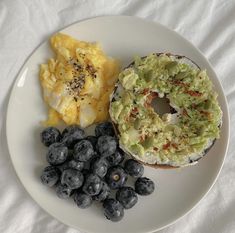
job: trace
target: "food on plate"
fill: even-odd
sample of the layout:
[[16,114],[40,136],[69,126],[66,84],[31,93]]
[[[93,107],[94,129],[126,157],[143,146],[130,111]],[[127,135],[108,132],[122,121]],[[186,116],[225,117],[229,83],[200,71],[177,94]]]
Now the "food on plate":
[[116,152],[106,157],[106,159],[108,162],[110,166],[116,166],[121,163],[122,163],[123,159],[124,161],[125,154],[122,150],[118,149],[115,151]]
[[68,148],[72,148],[76,143],[85,137],[85,133],[83,129],[82,129],[76,125],[70,125],[63,130],[62,135],[62,140],[61,140]]
[[112,198],[108,198],[110,199],[106,199],[103,204],[104,210],[104,214],[106,218],[114,222],[120,221],[123,218],[124,214],[124,209],[120,202]]
[[115,134],[112,123],[110,122],[104,122],[100,124],[95,128],[95,134],[97,137],[106,135],[110,136],[114,136]]
[[126,172],[120,165],[109,168],[109,169],[106,176],[106,181],[110,188],[113,189],[118,189],[124,186],[127,180],[127,174]]
[[[147,195],[152,193],[154,189],[154,185],[153,181],[147,178],[140,180],[142,178],[144,171],[143,165],[132,159],[125,160],[125,152],[118,146],[117,139],[114,134],[114,128],[110,122],[102,122],[96,126],[95,130],[96,136],[92,135],[85,135],[84,130],[75,125],[67,126],[62,133],[56,128],[49,127],[43,130],[41,135],[47,134],[51,136],[45,138],[42,142],[48,149],[47,155],[47,160],[50,165],[43,170],[40,178],[42,183],[47,186],[55,188],[55,192],[58,197],[62,199],[69,199],[71,196],[78,208],[84,209],[90,207],[94,201],[103,203],[103,212],[106,218],[113,222],[120,221],[124,215],[124,209],[130,209],[136,205],[138,201],[138,195]],[[130,183],[126,186],[128,175],[132,176],[133,188]],[[62,135],[56,139],[54,141],[55,135]],[[107,145],[112,148],[110,150]]]
[[115,153],[117,146],[117,142],[115,138],[111,136],[107,135],[104,135],[99,137],[97,142],[96,147],[99,153],[103,155],[104,156],[109,156]]
[[92,199],[91,196],[88,195],[79,191],[77,191],[74,195],[74,202],[76,203],[78,207],[84,209],[89,207],[89,205],[90,207],[92,203]]
[[62,184],[59,182],[56,186],[56,193],[58,197],[62,199],[66,199],[70,197],[73,191],[73,189],[69,188],[66,184]]
[[91,165],[94,175],[95,174],[102,178],[106,175],[108,169],[108,165],[109,165],[107,160],[103,157],[97,157],[99,158],[95,158]]
[[41,182],[46,185],[50,187],[54,186],[57,182],[59,179],[59,171],[56,167],[50,166],[48,166],[45,168],[44,169],[40,178],[41,178]]
[[83,186],[82,190],[87,194],[91,196],[94,196],[99,194],[102,188],[102,182],[101,178],[97,175],[93,174],[89,174],[86,179],[83,185]]
[[119,63],[105,54],[98,43],[91,43],[77,40],[67,35],[60,33],[53,35],[50,39],[50,44],[56,56],[55,58],[50,58],[47,64],[42,64],[40,70],[40,80],[43,92],[43,96],[50,109],[49,111],[48,120],[44,123],[50,126],[57,125],[62,120],[69,125],[76,124],[82,127],[86,127],[96,122],[101,122],[108,119],[109,96],[113,89],[119,70]]
[[69,168],[65,170],[64,170],[61,176],[61,184],[63,184],[67,186],[71,189],[76,189],[81,187],[83,183],[84,179],[84,178],[83,174],[79,171],[75,169]]
[[109,197],[111,193],[110,188],[106,182],[102,181],[102,187],[100,192],[98,192],[100,193],[92,197],[94,201],[95,200],[101,202],[108,198]]
[[56,165],[61,164],[66,161],[66,160],[68,156],[68,149],[64,144],[58,143],[54,143],[49,146],[47,154],[47,162],[52,165]]
[[137,178],[142,176],[144,172],[144,168],[142,164],[141,164],[137,161],[133,159],[130,159],[126,161],[124,165],[125,171],[131,176]]
[[78,142],[77,142],[74,147],[74,158],[77,160],[85,162],[92,158],[94,156],[94,152],[95,153],[91,142],[87,140],[82,140]]
[[68,160],[67,168],[71,168],[75,169],[79,171],[82,171],[85,166],[85,162],[73,160],[73,159],[69,161]]
[[137,193],[136,193],[132,187],[123,187],[119,189],[116,194],[116,198],[121,204],[125,209],[129,209],[131,208],[137,203],[138,199]]
[[41,141],[45,146],[49,146],[54,143],[59,141],[61,139],[61,135],[59,131],[59,130],[54,127],[49,127],[47,128],[41,132]]
[[154,182],[148,178],[144,177],[140,177],[136,180],[135,185],[135,189],[136,193],[138,193],[140,195],[149,195],[154,191],[155,187]]
[[[159,54],[161,53],[138,58],[120,73],[118,79],[114,92],[111,97],[110,110],[110,115],[115,127],[119,140],[120,147],[127,153],[132,155],[136,159],[151,166],[158,167],[181,167],[197,163],[197,161],[205,155],[214,142],[220,136],[220,128],[222,121],[222,112],[218,103],[216,92],[213,90],[213,86],[205,70],[200,69],[196,64],[186,57],[169,54]],[[161,116],[156,112],[152,106],[153,99],[166,97],[171,107],[172,113],[166,113]]]

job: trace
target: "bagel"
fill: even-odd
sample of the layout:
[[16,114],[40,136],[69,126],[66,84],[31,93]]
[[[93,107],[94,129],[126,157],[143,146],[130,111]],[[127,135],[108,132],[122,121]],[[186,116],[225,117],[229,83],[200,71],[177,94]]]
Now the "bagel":
[[[195,164],[206,154],[213,145],[215,140],[219,138],[222,121],[222,112],[217,99],[217,95],[209,78],[205,70],[202,70],[197,64],[187,57],[165,53],[156,53],[143,57],[139,57],[121,72],[110,99],[109,113],[122,149],[139,161],[149,166],[157,168],[171,168],[182,167]],[[171,111],[160,116],[151,105],[154,98],[162,98],[164,97],[168,99]]]

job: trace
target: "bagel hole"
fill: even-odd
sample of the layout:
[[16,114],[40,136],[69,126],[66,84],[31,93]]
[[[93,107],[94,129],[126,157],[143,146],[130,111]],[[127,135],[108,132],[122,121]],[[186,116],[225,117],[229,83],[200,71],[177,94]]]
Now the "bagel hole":
[[166,97],[160,98],[161,97],[157,97],[152,100],[151,105],[156,113],[161,116],[166,113],[172,113],[172,110],[175,110],[169,105],[169,101]]

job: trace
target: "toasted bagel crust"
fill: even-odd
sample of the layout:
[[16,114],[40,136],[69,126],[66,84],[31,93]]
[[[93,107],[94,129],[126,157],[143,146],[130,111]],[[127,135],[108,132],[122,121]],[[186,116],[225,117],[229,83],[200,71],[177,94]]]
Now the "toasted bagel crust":
[[[201,157],[194,160],[192,160],[187,164],[183,166],[177,166],[167,165],[155,163],[156,164],[151,164],[144,162],[140,160],[133,154],[129,152],[126,148],[121,145],[120,146],[125,152],[136,160],[145,165],[153,168],[170,169],[178,168],[186,166],[194,165],[202,158],[208,153],[213,146],[216,140],[217,139],[214,139],[208,147],[204,149],[203,153]],[[168,56],[171,56],[177,59],[178,60],[183,60],[184,63],[186,63],[191,66],[200,70],[202,69],[193,61],[187,57],[182,55],[176,55],[169,53],[153,53],[159,56],[163,54],[164,54]],[[120,133],[119,133],[117,125],[112,121],[115,131],[115,133],[119,139],[119,137]],[[114,102],[114,94],[116,91],[118,87],[118,85],[116,85],[110,99],[110,104],[113,100]],[[129,68],[134,65],[134,62],[132,62],[125,68]],[[218,127],[221,128],[222,122],[222,118],[221,121]],[[172,107],[171,111],[175,111]],[[147,56],[144,56],[140,58],[144,58]]]

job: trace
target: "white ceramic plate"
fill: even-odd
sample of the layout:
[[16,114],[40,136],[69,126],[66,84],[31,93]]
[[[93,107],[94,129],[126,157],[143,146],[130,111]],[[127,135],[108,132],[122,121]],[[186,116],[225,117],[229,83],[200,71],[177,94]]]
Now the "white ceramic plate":
[[130,63],[135,55],[143,56],[153,52],[168,52],[185,55],[193,60],[201,67],[206,69],[219,95],[219,100],[223,113],[223,124],[221,130],[221,138],[215,144],[207,156],[200,161],[198,165],[178,170],[157,170],[150,168],[145,168],[145,175],[153,179],[156,184],[156,191],[148,197],[140,197],[137,205],[130,210],[125,211],[125,217],[121,222],[113,223],[105,219],[100,208],[95,205],[86,210],[78,209],[73,202],[57,198],[53,190],[42,185],[39,180],[40,172],[46,164],[45,155],[46,149],[41,145],[39,135],[42,128],[39,123],[46,118],[47,110],[43,101],[38,77],[39,71],[39,64],[45,62],[53,55],[47,41],[37,48],[25,64],[20,72],[13,88],[9,103],[7,117],[7,135],[9,150],[14,167],[23,185],[36,202],[45,210],[60,221],[84,232],[112,232],[139,233],[156,231],[175,221],[192,209],[202,198],[212,186],[216,179],[222,166],[226,153],[229,135],[229,122],[227,104],[220,84],[216,75],[207,59],[190,43],[176,33],[159,24],[132,17],[120,16],[109,16],[91,19],[71,25],[61,31],[81,40],[100,42],[107,54],[119,59],[124,66]]

